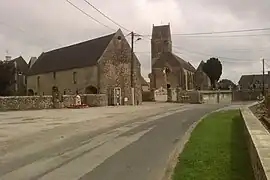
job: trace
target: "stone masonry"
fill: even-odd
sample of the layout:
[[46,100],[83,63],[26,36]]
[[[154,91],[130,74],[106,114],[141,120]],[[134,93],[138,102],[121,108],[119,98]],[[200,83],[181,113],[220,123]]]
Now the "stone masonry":
[[[38,95],[51,95],[53,87],[57,87],[60,93],[66,95],[74,95],[77,91],[81,94],[107,94],[109,105],[113,105],[114,88],[121,88],[121,104],[132,105],[131,84],[131,49],[121,30],[118,30],[112,37],[102,54],[94,65],[77,68],[68,68],[60,70],[56,70],[53,72],[49,72],[29,75],[27,79],[27,89],[33,91]],[[134,74],[133,78],[134,82],[135,100],[135,104],[141,104],[142,102],[141,70],[141,64],[134,54]],[[77,53],[81,53],[81,49],[77,48]],[[91,56],[86,53],[83,57]],[[62,53],[59,49],[54,51]],[[33,67],[39,62],[39,58]],[[128,102],[124,102],[125,98],[127,98]],[[86,48],[88,47],[82,47],[82,50]],[[71,48],[76,47],[74,44]],[[76,62],[76,59],[71,60]],[[50,52],[46,53],[50,55]],[[60,54],[63,56],[66,54]],[[65,60],[63,59],[63,64]]]

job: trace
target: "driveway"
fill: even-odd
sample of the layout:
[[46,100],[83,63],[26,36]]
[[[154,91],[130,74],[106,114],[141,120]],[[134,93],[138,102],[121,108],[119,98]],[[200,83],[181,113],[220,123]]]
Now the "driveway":
[[34,179],[49,180],[55,179],[60,180],[75,180],[79,179],[102,180],[148,180],[159,179],[164,171],[170,154],[175,147],[177,142],[181,140],[189,127],[207,113],[226,106],[224,105],[187,105],[163,103],[146,103],[142,106],[108,107],[81,109],[73,110],[69,109],[14,112],[6,112],[0,113],[0,180],[30,180]]

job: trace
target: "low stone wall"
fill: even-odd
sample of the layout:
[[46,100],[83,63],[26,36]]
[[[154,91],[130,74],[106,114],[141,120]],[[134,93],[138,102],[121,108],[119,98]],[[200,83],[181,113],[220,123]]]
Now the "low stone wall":
[[262,94],[262,91],[258,91],[257,89],[257,91],[247,90],[242,90],[238,91],[233,91],[232,94],[232,100],[235,101],[252,101],[257,100],[257,97],[260,96],[261,92]]
[[[9,97],[0,97],[0,111],[17,110],[26,110],[45,109],[49,109],[53,108],[53,100],[52,96],[13,96]],[[108,104],[108,99],[106,95],[104,94],[82,94],[84,95],[80,95],[82,100],[82,103],[86,104],[91,107],[98,106],[107,106]],[[62,100],[61,105],[57,106],[64,108],[69,107],[73,104],[75,103],[75,96],[73,95],[64,95]]]
[[202,103],[210,104],[223,103],[230,103],[232,100],[232,92],[230,91],[200,91],[200,93],[202,97]]
[[232,100],[232,96],[231,91],[188,91],[178,90],[177,93],[177,102],[184,103],[197,103],[195,104],[202,103],[209,104],[226,103],[230,103]]
[[189,103],[196,104],[201,103],[201,96],[199,91],[189,91],[177,90],[177,102],[182,103]]
[[93,107],[108,106],[108,99],[106,95],[104,94],[83,94],[85,95],[81,95],[82,99],[84,99],[83,103],[87,104],[88,106]]
[[0,97],[0,110],[4,111],[11,110],[21,110],[40,109],[49,109],[53,107],[52,98],[52,96],[12,96],[10,97]]
[[258,180],[270,180],[270,153],[269,155],[270,149],[270,135],[269,133],[262,124],[255,116],[248,107],[243,107],[245,108],[241,108],[241,114],[245,123],[245,129],[246,139],[249,151],[251,161],[254,173],[255,179]]

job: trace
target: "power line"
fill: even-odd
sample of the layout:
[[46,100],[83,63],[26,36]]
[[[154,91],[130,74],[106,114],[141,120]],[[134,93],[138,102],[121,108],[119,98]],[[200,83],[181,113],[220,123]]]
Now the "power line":
[[[183,50],[187,52],[189,52],[193,54],[197,54],[205,56],[215,57],[213,55],[200,52],[188,50],[180,47],[174,46],[173,47],[179,50]],[[230,62],[250,62],[255,60],[240,59],[229,57],[219,56],[215,56],[222,59],[232,60],[234,60]],[[230,61],[225,61],[228,62]]]
[[[193,35],[195,36],[191,35],[193,36],[185,36],[185,38],[236,38],[240,37],[238,38],[245,37],[257,37],[266,36],[270,36],[270,34],[245,34],[241,35],[236,35],[220,36],[208,36],[210,35],[206,36],[195,35],[197,36]],[[172,34],[172,36],[174,35],[176,34]]]
[[116,31],[116,30],[104,24],[90,15],[74,4],[68,0],[64,0],[67,2],[82,13],[96,22],[107,28],[111,30]]
[[129,32],[132,32],[126,28],[115,21],[111,18],[105,14],[100,10],[88,1],[86,0],[84,0],[84,1],[98,12],[113,23],[125,30]]
[[[202,35],[217,34],[235,33],[246,32],[251,32],[262,31],[266,31],[270,30],[270,28],[257,28],[253,29],[249,29],[237,30],[223,31],[219,31],[205,32],[189,33],[174,33],[171,35],[186,36],[191,36]],[[150,35],[143,35],[146,36],[152,36]]]

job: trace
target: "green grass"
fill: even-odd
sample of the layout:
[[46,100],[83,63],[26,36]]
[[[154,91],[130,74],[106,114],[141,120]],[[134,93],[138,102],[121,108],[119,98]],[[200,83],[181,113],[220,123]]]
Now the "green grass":
[[182,153],[179,157],[177,166],[176,167],[172,179],[175,180],[254,180],[252,169],[247,148],[245,141],[244,130],[244,123],[240,115],[240,112],[236,110],[217,112],[210,115],[204,119],[197,126],[192,133],[189,141],[186,145]]

